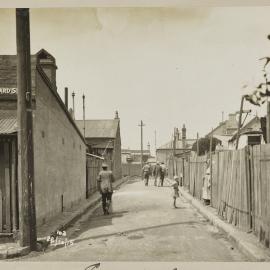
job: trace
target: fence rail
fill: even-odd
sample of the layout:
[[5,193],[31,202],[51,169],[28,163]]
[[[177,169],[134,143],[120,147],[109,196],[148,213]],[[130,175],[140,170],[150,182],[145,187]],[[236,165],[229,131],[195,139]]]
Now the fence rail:
[[[270,231],[270,144],[259,145],[238,150],[233,150],[213,153],[212,158],[211,204],[217,210],[219,215],[229,223],[246,232],[252,230],[253,232],[265,246],[269,247]],[[207,156],[195,156],[183,159],[175,159],[173,166],[173,161],[168,162],[168,170],[172,176],[173,172],[183,176],[183,180],[182,184],[189,192],[193,196],[200,200],[202,196],[203,178],[205,176],[207,165]]]

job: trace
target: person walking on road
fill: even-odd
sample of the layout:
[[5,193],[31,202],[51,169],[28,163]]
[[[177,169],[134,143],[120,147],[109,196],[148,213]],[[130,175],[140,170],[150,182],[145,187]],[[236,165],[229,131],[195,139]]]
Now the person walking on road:
[[172,198],[173,196],[173,207],[176,208],[177,208],[176,204],[176,200],[179,196],[179,180],[178,176],[174,176],[174,179],[172,184],[171,185],[172,189],[173,188]]
[[160,171],[160,179],[159,186],[163,187],[164,180],[166,173],[167,170],[165,165],[164,162],[161,162]]
[[145,182],[145,186],[148,186],[149,179],[150,173],[150,167],[148,163],[146,163],[143,168],[142,170],[143,176]]
[[111,170],[108,170],[108,165],[105,163],[102,164],[102,169],[98,175],[97,184],[98,189],[102,197],[102,206],[104,214],[104,215],[108,215],[109,214],[109,210],[111,206],[112,202],[112,196],[113,190],[112,183],[114,182],[114,178],[113,174]]
[[161,177],[160,176],[161,168],[159,163],[158,161],[154,167],[153,172],[154,182],[154,186],[157,186],[157,179]]

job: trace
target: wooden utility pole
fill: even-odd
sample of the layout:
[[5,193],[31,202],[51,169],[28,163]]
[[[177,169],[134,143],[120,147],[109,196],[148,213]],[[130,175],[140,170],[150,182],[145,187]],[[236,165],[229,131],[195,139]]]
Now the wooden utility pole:
[[143,167],[143,126],[145,126],[145,125],[141,119],[141,121],[139,125],[141,129],[141,170]]
[[175,161],[176,151],[176,128],[174,128],[173,139],[173,176],[176,175]]
[[209,163],[210,167],[210,189],[211,187],[210,194],[210,203],[212,207],[212,181],[213,183],[212,178],[212,152],[213,136],[213,127],[212,130],[210,140],[209,154],[210,164]]
[[243,107],[245,96],[243,95],[241,99],[240,109],[239,114],[238,129],[237,131],[236,146],[236,151],[238,148],[240,135],[240,131],[242,123],[242,119]]
[[20,246],[30,246],[30,250],[36,250],[36,242],[37,238],[36,231],[35,196],[34,181],[34,162],[33,139],[33,128],[32,105],[31,73],[30,39],[29,9],[23,8],[22,9],[18,8],[16,11],[16,29],[17,51],[17,85],[18,89],[17,102],[18,136],[18,172],[19,194],[19,199],[20,215],[19,219],[20,239]]
[[83,99],[83,126],[84,134],[83,132],[84,138],[85,140],[85,97],[84,93],[82,97]]

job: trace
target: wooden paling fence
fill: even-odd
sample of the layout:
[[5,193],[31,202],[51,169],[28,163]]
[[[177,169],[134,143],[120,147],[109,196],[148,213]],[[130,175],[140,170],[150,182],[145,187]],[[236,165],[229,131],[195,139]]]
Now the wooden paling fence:
[[[270,144],[268,144],[243,148],[245,149],[218,152],[212,154],[212,174],[211,197],[211,203],[212,207],[216,208],[219,215],[229,223],[247,232],[252,230],[264,244],[269,248],[270,230]],[[198,199],[201,199],[203,182],[203,177],[205,176],[207,165],[207,156],[195,156],[184,159],[180,158],[175,161],[178,175],[183,175],[183,186],[188,190],[190,194]],[[169,168],[169,172],[173,169]],[[172,163],[169,164],[170,168]]]
[[87,198],[93,193],[97,190],[97,178],[100,171],[101,170],[102,160],[91,156],[87,156],[86,165],[86,198]]
[[251,194],[251,199],[252,219],[251,221],[253,230],[260,240],[262,242],[269,248],[269,244],[270,234],[269,236],[270,228],[270,144],[265,145],[261,145],[255,146],[251,149],[251,179],[253,179],[251,186],[252,193]]
[[133,163],[122,163],[122,172],[123,176],[141,176],[142,174],[141,164]]
[[[226,221],[246,231],[250,230],[250,216],[251,214],[249,205],[250,203],[249,167],[248,158],[246,149],[242,149],[237,151],[230,151],[222,152],[218,154],[218,162],[212,167],[218,167],[219,172],[216,176],[215,182],[219,183],[219,187],[216,191],[216,200],[218,212]],[[214,193],[212,189],[212,198]]]
[[189,188],[191,195],[199,199],[201,199],[202,189],[203,182],[203,178],[205,174],[206,170],[206,156],[195,156],[195,157],[189,159],[190,167],[190,176],[189,174],[190,180],[190,188]]

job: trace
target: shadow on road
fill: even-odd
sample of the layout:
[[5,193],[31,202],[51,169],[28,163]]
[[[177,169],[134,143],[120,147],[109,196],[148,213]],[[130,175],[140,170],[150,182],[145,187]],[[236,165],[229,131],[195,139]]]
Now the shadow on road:
[[[182,225],[187,225],[191,226],[197,224],[198,224],[198,222],[190,221],[186,222],[178,222],[166,224],[156,225],[155,226],[143,227],[135,229],[128,230],[106,234],[96,235],[97,236],[88,237],[80,239],[75,239],[74,243],[77,243],[88,240],[92,240],[107,237],[114,236],[118,236],[125,235],[136,232],[144,231],[161,228],[173,226]],[[88,227],[91,228],[91,226]]]
[[79,222],[79,229],[74,231],[70,236],[72,238],[76,238],[86,231],[99,227],[102,227],[112,225],[112,221],[114,218],[118,218],[123,216],[125,214],[129,212],[127,211],[113,212],[112,214],[104,216],[101,207],[97,208],[92,215],[88,216],[84,220]]

